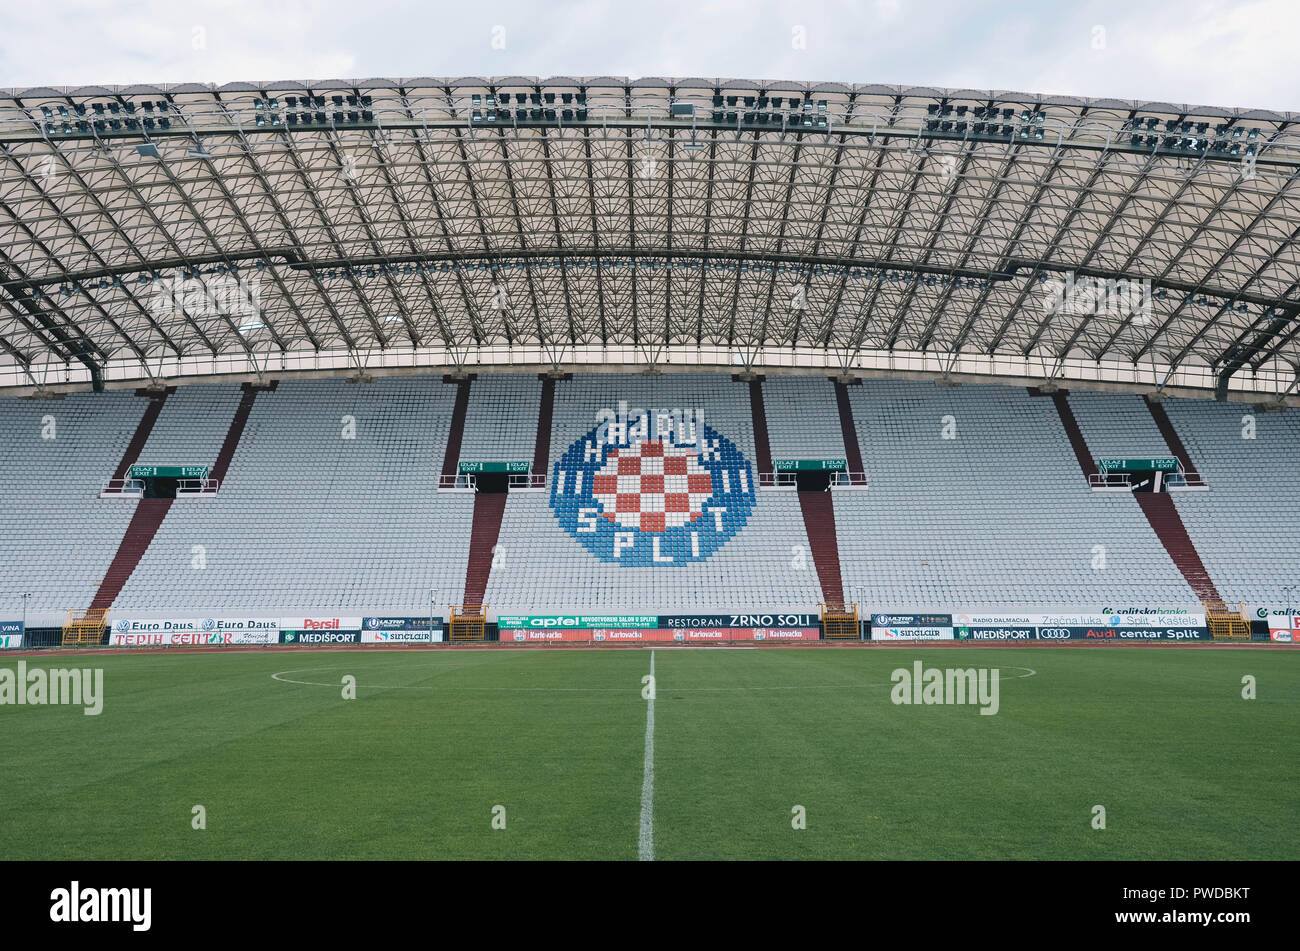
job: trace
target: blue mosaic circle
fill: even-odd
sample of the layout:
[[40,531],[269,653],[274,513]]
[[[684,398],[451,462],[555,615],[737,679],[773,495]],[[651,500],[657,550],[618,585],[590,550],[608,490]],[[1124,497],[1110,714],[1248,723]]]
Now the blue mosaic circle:
[[572,443],[552,468],[550,503],[557,520],[576,540],[602,561],[624,566],[669,567],[704,561],[721,548],[747,521],[754,506],[756,487],[751,464],[733,443],[700,420],[678,414],[652,410],[624,421],[602,423]]

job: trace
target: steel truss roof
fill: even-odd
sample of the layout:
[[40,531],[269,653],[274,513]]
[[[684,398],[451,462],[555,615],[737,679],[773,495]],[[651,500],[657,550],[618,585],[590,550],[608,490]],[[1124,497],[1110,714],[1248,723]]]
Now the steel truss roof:
[[18,89],[0,97],[0,387],[114,383],[295,369],[596,363],[907,370],[960,377],[996,376],[1283,396],[1295,390],[1300,359],[1300,116],[1288,113],[968,90],[721,80],[523,78]]

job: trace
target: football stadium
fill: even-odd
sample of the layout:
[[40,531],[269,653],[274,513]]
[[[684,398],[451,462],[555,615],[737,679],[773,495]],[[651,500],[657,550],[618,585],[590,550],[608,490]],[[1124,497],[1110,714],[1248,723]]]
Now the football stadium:
[[1300,596],[1300,115],[1262,109],[980,90],[807,81],[509,76],[0,89],[0,859],[1296,859]]

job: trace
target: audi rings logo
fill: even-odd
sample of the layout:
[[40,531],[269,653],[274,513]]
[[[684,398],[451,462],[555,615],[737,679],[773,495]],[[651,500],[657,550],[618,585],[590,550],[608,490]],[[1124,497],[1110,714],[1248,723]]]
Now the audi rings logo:
[[1070,631],[1065,628],[1039,628],[1037,634],[1038,638],[1043,639],[1070,639],[1071,635]]

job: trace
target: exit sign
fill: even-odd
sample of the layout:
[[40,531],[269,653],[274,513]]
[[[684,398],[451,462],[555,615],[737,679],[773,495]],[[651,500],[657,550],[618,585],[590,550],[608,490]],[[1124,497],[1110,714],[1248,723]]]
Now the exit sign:
[[129,477],[134,478],[203,478],[207,476],[210,470],[210,466],[162,466],[132,465],[129,470]]

